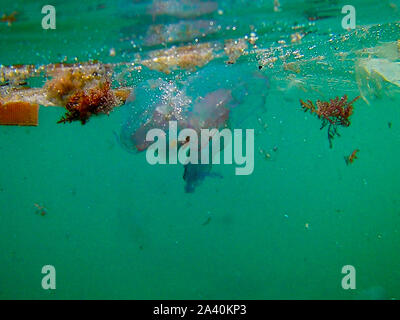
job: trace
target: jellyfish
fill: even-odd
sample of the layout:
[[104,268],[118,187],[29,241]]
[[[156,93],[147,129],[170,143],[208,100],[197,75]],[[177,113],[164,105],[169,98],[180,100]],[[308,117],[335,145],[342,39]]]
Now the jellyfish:
[[[196,72],[185,74],[179,74],[179,78],[172,80],[166,80],[160,79],[145,81],[135,88],[135,99],[124,106],[126,114],[119,138],[123,146],[130,151],[139,152],[145,151],[152,142],[146,141],[146,134],[151,129],[160,129],[168,134],[168,126],[170,121],[176,121],[178,131],[188,128],[194,129],[198,134],[202,129],[241,128],[250,117],[256,118],[260,113],[265,112],[265,101],[268,91],[268,79],[255,65],[248,63],[229,65],[223,65],[212,63]],[[186,183],[185,192],[192,192],[203,181],[206,176],[211,176],[211,158],[208,164],[186,164],[184,168],[184,179]]]
[[135,97],[130,102],[126,104],[125,113],[125,118],[119,138],[120,143],[128,150],[140,152],[146,150],[150,144],[146,139],[146,135],[149,130],[157,128],[166,131],[170,121],[177,121],[179,129],[186,126],[188,107],[192,102],[190,97],[186,96],[181,83],[177,82],[166,81],[161,79],[143,81],[139,86],[135,88]]

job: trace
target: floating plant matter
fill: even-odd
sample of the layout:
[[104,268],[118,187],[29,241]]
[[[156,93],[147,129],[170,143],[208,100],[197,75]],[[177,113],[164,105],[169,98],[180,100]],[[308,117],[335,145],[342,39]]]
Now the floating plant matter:
[[83,124],[85,124],[91,115],[96,115],[101,113],[108,114],[112,111],[113,107],[119,103],[110,88],[110,84],[108,81],[103,84],[86,92],[82,90],[80,90],[72,95],[68,100],[66,106],[67,112],[57,123],[63,123],[75,121],[79,121]]
[[[58,122],[71,122],[79,119],[84,125],[91,115],[102,113],[108,114],[114,107],[122,105],[131,92],[131,88],[120,88],[112,89],[110,84],[112,71],[110,66],[97,63],[91,64],[83,64],[71,65],[57,64],[44,66],[37,68],[28,65],[24,66],[5,67],[0,80],[8,83],[0,88],[0,106],[2,104],[0,124],[29,125],[38,125],[38,105],[67,107],[67,114]],[[42,88],[31,88],[20,85],[26,78],[42,74],[43,73],[52,78],[45,83]]]
[[15,23],[16,19],[16,15],[19,13],[15,11],[10,14],[8,16],[7,14],[3,14],[0,20],[2,22],[6,22],[8,26],[11,26],[14,21]]
[[322,120],[321,131],[324,127],[328,126],[328,138],[331,149],[332,147],[332,140],[336,134],[337,135],[340,136],[337,130],[337,126],[348,127],[351,123],[349,118],[353,113],[353,103],[361,97],[358,96],[348,103],[348,98],[346,94],[341,98],[337,97],[327,102],[319,101],[318,99],[315,106],[312,101],[308,100],[305,102],[300,99],[300,103],[305,112],[310,111],[311,114],[316,114],[318,118]]
[[359,151],[359,149],[355,149],[350,155],[345,157],[345,161],[347,165],[351,164],[353,163],[356,158],[357,160],[357,154]]
[[35,209],[36,207],[36,211],[35,213],[41,216],[45,216],[47,213],[47,208],[37,203],[34,203]]
[[57,70],[52,74],[53,78],[45,83],[45,87],[47,90],[47,95],[48,99],[58,105],[66,105],[70,97],[79,91],[92,86],[96,86],[100,82],[104,82],[106,75],[106,69],[104,66],[96,64],[87,66],[84,68],[69,68],[69,67]]

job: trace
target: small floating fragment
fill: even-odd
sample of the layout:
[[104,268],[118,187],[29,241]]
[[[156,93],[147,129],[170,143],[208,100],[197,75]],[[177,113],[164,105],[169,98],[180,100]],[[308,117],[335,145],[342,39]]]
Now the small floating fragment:
[[345,161],[347,165],[351,164],[353,163],[356,158],[357,160],[357,154],[359,151],[359,149],[355,149],[351,154],[351,155],[345,157]]
[[212,218],[210,217],[208,217],[206,221],[202,223],[202,226],[206,226],[207,225],[211,222]]
[[266,160],[270,160],[271,158],[271,154],[266,151],[265,149],[261,148],[259,150],[260,155],[262,155],[265,161]]
[[291,43],[294,43],[301,42],[302,38],[306,35],[303,33],[298,32],[291,34]]
[[47,209],[43,206],[36,203],[34,203],[34,205],[36,208],[37,209],[35,213],[41,215],[41,216],[45,216],[47,213]]
[[16,19],[16,15],[19,13],[15,11],[8,15],[4,14],[3,14],[1,18],[1,22],[6,22],[8,26],[11,26],[14,21],[15,23]]
[[230,39],[225,41],[224,48],[225,53],[228,57],[229,59],[226,63],[231,64],[235,63],[238,58],[246,53],[247,48],[248,50],[248,45],[244,39],[241,39],[235,40]]
[[31,126],[38,126],[38,118],[39,104],[33,104],[26,102],[19,101],[17,102],[8,102],[4,104],[0,103],[0,125],[8,125]]

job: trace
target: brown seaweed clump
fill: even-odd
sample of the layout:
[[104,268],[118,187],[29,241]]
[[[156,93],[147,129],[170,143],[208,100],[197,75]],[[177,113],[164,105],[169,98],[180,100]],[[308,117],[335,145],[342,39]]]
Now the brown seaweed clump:
[[88,91],[80,90],[70,96],[66,105],[67,113],[56,123],[70,123],[74,121],[81,121],[82,124],[85,124],[91,115],[104,114],[109,114],[115,106],[121,104],[121,102],[111,89],[109,80],[89,90]]
[[109,114],[113,108],[124,103],[129,95],[131,90],[126,88],[112,89],[109,73],[107,67],[102,65],[94,64],[92,65],[82,65],[79,67],[66,67],[55,70],[53,79],[49,80],[44,87],[48,100],[56,105],[66,106],[67,112],[57,123],[70,123],[74,121],[79,121],[84,125],[92,115],[103,114]]
[[97,83],[103,79],[105,75],[99,67],[95,66],[87,66],[79,68],[66,68],[55,72],[55,77],[47,82],[45,85],[45,89],[47,90],[47,96],[48,100],[58,105],[65,105],[68,101],[71,96],[80,90]]
[[15,23],[16,19],[16,15],[19,13],[15,11],[10,14],[8,16],[7,14],[3,14],[0,20],[2,22],[6,22],[8,26],[11,26],[14,21]]
[[26,78],[44,72],[51,77],[41,88],[28,88],[19,86],[15,87],[7,85],[0,87],[0,106],[1,104],[0,124],[17,125],[38,125],[38,105],[47,106],[56,106],[65,107],[67,112],[57,123],[63,123],[79,121],[84,125],[91,115],[104,114],[109,114],[113,108],[122,105],[131,94],[132,88],[125,87],[111,88],[112,66],[95,63],[87,64],[59,64],[49,65],[35,69],[30,66],[17,66],[7,67],[5,72],[1,71],[0,81],[19,82]]
[[337,130],[337,126],[348,127],[351,123],[349,118],[353,113],[353,103],[361,97],[357,96],[356,98],[349,102],[346,94],[341,98],[337,97],[326,102],[318,100],[317,101],[315,106],[312,101],[308,100],[305,102],[300,99],[300,103],[305,112],[310,111],[310,113],[316,114],[318,118],[322,120],[321,131],[324,127],[328,126],[328,138],[331,149],[332,147],[332,140],[335,135],[341,136],[340,135]]

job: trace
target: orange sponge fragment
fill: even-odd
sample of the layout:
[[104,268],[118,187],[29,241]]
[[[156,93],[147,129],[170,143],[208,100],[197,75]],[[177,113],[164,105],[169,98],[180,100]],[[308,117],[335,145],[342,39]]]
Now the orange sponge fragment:
[[39,104],[33,104],[26,102],[8,102],[4,104],[0,104],[0,125],[9,125],[32,126],[38,126],[38,120]]

